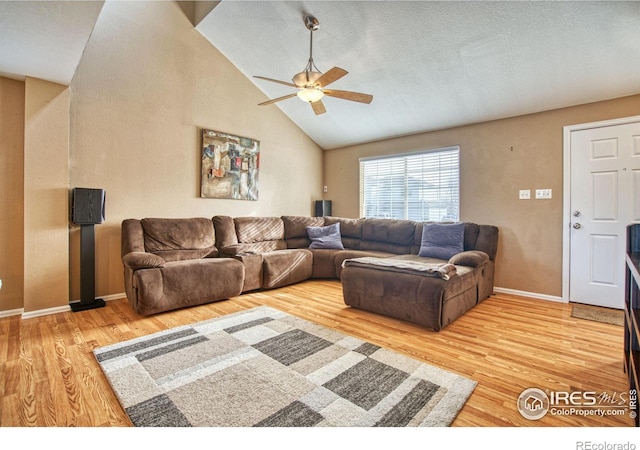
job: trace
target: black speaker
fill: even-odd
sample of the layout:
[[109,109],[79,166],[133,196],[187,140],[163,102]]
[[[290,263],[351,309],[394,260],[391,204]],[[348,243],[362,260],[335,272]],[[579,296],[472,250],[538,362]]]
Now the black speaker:
[[70,303],[71,310],[76,312],[105,306],[105,301],[95,297],[95,240],[94,225],[102,223],[105,219],[105,191],[101,189],[79,188],[74,188],[72,192],[70,212],[70,218],[73,223],[80,226],[80,302],[74,302]]
[[319,200],[315,202],[315,216],[318,217],[331,216],[332,214],[332,204],[331,200]]
[[92,224],[101,224],[105,219],[105,199],[106,195],[104,190],[100,189],[80,188],[75,188],[72,190],[71,213],[71,221],[75,224],[79,225]]

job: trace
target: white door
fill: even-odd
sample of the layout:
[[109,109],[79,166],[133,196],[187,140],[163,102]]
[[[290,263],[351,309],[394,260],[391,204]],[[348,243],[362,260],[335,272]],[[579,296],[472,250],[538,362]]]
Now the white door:
[[624,269],[626,246],[626,226],[630,223],[640,221],[640,122],[571,131],[570,140],[570,258],[569,301],[622,309],[624,301]]

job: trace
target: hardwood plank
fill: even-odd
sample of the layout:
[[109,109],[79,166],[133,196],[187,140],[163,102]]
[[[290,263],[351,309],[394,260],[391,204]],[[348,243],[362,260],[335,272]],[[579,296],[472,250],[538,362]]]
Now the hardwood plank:
[[136,315],[124,299],[109,301],[105,308],[74,313],[70,312],[26,320],[14,317],[0,319],[0,426],[103,426],[130,427],[130,423],[93,356],[93,349],[182,325],[192,323],[262,305],[268,305],[478,381],[478,385],[452,426],[471,427],[631,426],[634,422],[627,416],[556,416],[549,414],[539,421],[528,421],[517,412],[516,400],[524,389],[535,387],[545,390],[574,390],[616,393],[628,391],[627,379],[623,369],[623,327],[571,318],[569,305],[502,294],[494,295],[438,333],[416,325],[348,307],[343,302],[340,282],[332,280],[314,280],[279,289],[248,293],[228,300],[147,317]]

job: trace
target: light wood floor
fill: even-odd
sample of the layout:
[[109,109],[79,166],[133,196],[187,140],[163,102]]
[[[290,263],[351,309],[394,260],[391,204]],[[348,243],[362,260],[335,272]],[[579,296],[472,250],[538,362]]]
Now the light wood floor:
[[277,290],[258,292],[207,305],[146,317],[135,315],[125,299],[110,301],[105,308],[75,313],[71,312],[24,320],[18,316],[0,319],[0,425],[13,427],[82,426],[131,426],[94,358],[92,349],[159,331],[264,304],[391,349],[478,381],[478,386],[452,425],[461,426],[632,426],[630,417],[588,417],[547,415],[539,421],[526,420],[517,412],[516,401],[523,389],[533,387],[554,391],[629,392],[623,366],[623,327],[570,318],[570,305],[496,294],[438,333],[407,323],[346,307],[342,301],[341,284],[336,281],[309,281]]

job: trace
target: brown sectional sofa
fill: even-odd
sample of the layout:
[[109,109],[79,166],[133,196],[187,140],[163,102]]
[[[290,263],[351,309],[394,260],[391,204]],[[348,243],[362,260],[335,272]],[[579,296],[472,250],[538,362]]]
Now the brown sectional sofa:
[[[458,272],[449,281],[436,277],[396,271],[392,268],[352,266],[348,263],[356,258],[368,257],[385,258],[395,264],[419,265],[425,262],[443,264],[449,261],[418,256],[421,243],[423,223],[406,220],[292,216],[272,217],[242,217],[216,216],[211,219],[201,218],[169,219],[163,218],[129,219],[122,221],[122,260],[124,268],[126,294],[132,307],[137,313],[145,315],[226,299],[255,289],[272,289],[315,278],[342,279],[345,304],[417,323],[438,330],[490,295],[493,289],[494,263],[497,248],[498,228],[488,225],[464,224],[464,251],[451,259]],[[339,223],[341,241],[344,249],[311,248],[306,227],[320,227]]]

